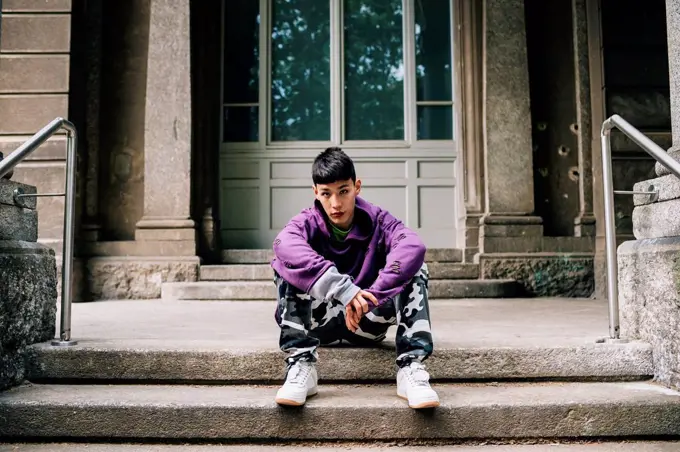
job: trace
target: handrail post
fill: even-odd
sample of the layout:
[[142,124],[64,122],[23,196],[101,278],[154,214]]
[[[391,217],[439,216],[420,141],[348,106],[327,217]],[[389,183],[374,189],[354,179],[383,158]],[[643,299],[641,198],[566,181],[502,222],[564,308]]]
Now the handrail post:
[[75,202],[77,147],[77,132],[72,123],[65,120],[62,126],[67,132],[67,150],[65,194],[64,228],[62,258],[62,283],[60,333],[60,338],[52,341],[52,346],[69,346],[76,345],[77,341],[71,340],[71,320],[73,267],[74,253],[75,221]]
[[612,128],[616,128],[638,145],[657,161],[667,168],[674,175],[680,179],[680,163],[670,156],[667,152],[620,116],[615,114],[603,122],[601,130],[601,146],[603,174],[606,256],[607,266],[607,291],[609,307],[609,324],[610,342],[624,342],[620,337],[620,317],[618,291],[618,273],[617,250],[615,215],[610,136]]
[[71,339],[71,321],[73,265],[75,228],[76,163],[77,159],[77,132],[75,127],[69,120],[59,117],[53,120],[21,145],[12,153],[0,161],[0,178],[7,174],[26,157],[38,148],[57,132],[63,128],[67,133],[67,157],[66,162],[65,201],[63,243],[62,260],[62,276],[60,334],[59,339],[55,339],[50,343],[54,346],[76,346],[78,342]]
[[601,138],[601,145],[603,176],[605,228],[607,279],[607,291],[609,310],[609,331],[610,339],[615,340],[620,340],[620,325],[618,291],[618,271],[614,198],[610,137],[612,125],[610,120],[606,120],[602,125]]

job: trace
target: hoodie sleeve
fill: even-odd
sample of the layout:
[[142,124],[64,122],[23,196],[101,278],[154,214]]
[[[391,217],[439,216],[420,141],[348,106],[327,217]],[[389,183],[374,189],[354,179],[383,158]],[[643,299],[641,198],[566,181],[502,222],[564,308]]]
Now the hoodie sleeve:
[[352,281],[350,277],[339,273],[333,262],[326,259],[313,249],[309,242],[311,235],[309,231],[308,217],[301,213],[293,218],[276,237],[273,246],[275,258],[271,265],[281,277],[290,284],[317,299],[323,299],[336,298],[346,306],[360,289]]
[[387,254],[385,267],[381,269],[375,282],[366,290],[374,294],[380,304],[395,297],[404,290],[406,285],[418,272],[424,263],[426,248],[418,235],[389,213],[385,213],[382,219],[382,225]]

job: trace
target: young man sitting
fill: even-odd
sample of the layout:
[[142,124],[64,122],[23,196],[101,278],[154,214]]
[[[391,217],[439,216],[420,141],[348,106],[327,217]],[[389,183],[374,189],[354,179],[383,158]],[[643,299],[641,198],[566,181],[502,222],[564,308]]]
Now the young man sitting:
[[429,376],[422,363],[433,351],[428,302],[428,271],[424,261],[425,247],[416,234],[388,212],[360,198],[361,180],[357,181],[353,161],[340,148],[328,148],[317,156],[312,167],[313,188],[316,199],[314,205],[292,218],[273,242],[275,257],[272,262],[278,293],[277,321],[280,327],[280,348],[288,353],[286,381],[275,397],[279,405],[301,406],[308,397],[317,394],[317,346],[344,343],[358,345],[376,344],[384,340],[389,327],[396,324],[397,395],[408,400],[410,407],[416,409],[437,407],[440,403],[437,394],[429,385]]

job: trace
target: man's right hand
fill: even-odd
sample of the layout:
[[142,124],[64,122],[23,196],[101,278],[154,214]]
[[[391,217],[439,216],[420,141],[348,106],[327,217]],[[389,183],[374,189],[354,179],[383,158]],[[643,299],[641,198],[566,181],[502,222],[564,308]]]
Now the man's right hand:
[[359,326],[359,322],[365,313],[369,312],[373,307],[369,306],[369,302],[376,306],[378,305],[378,301],[374,295],[369,292],[361,289],[354,298],[350,301],[346,307],[346,326],[350,331],[355,332]]

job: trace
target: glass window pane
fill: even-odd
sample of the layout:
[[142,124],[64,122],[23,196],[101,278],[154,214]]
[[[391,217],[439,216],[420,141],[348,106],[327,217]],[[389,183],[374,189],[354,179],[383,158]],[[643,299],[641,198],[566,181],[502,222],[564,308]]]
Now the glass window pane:
[[225,21],[224,66],[223,70],[224,78],[224,103],[258,103],[259,47],[259,30],[260,18],[258,1],[250,0],[225,0]]
[[226,106],[224,109],[224,119],[223,138],[224,142],[258,142],[258,107],[230,107]]
[[271,92],[272,99],[271,124],[273,141],[315,140],[330,140],[330,14],[328,1],[312,0],[273,0],[271,45],[272,53],[271,69],[272,73]]
[[345,140],[404,140],[404,82],[402,6],[402,0],[345,0],[344,13],[344,29],[345,125]]
[[415,40],[417,91],[417,101],[452,101],[451,40],[451,23],[450,0],[415,0]]
[[449,140],[453,139],[453,127],[452,106],[418,106],[418,131],[417,135],[419,140]]

